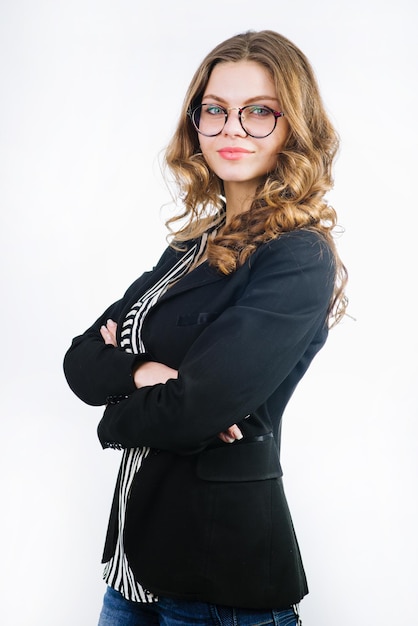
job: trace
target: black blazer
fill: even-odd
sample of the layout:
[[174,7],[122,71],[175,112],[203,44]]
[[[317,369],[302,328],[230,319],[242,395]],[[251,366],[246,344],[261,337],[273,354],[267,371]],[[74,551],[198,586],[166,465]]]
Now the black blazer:
[[[326,315],[333,289],[335,266],[330,248],[317,233],[299,229],[260,246],[241,268],[225,277],[204,262],[168,290],[146,317],[141,334],[148,353],[138,356],[104,344],[98,329],[110,317],[121,324],[133,303],[179,259],[180,253],[168,247],[153,271],[146,273],[82,335],[74,339],[63,363],[69,385],[82,400],[93,405],[105,405],[111,396],[127,397],[115,404],[108,404],[97,431],[103,446],[152,447],[134,481],[128,504],[125,543],[128,560],[140,583],[155,594],[250,608],[284,608],[298,602],[307,592],[306,580],[282,484],[279,456],[281,415],[296,386],[327,337]],[[178,380],[136,390],[131,370],[140,359],[156,360],[179,370]],[[117,528],[117,487],[102,561],[107,561],[114,552]],[[245,438],[232,444],[222,443],[216,435],[237,422]]]

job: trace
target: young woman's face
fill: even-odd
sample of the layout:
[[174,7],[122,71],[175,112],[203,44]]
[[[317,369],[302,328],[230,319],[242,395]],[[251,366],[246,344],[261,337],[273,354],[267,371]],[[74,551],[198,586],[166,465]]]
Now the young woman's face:
[[[267,70],[255,61],[239,61],[237,62],[224,62],[215,66],[211,74],[202,99],[202,105],[219,105],[228,111],[228,119],[221,133],[212,137],[199,134],[200,147],[208,165],[224,183],[241,183],[255,188],[264,176],[274,169],[288,134],[288,123],[285,117],[278,117],[274,132],[263,138],[255,138],[246,133],[240,123],[237,109],[249,105],[263,105],[275,111],[281,111],[280,105],[273,81]],[[248,129],[253,134],[263,134],[253,130],[259,122],[250,120]],[[218,110],[210,107],[208,115]],[[259,110],[255,110],[256,116]]]

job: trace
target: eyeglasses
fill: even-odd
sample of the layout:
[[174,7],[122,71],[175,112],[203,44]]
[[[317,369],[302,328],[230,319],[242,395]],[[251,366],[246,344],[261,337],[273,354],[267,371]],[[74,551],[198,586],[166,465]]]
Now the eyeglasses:
[[213,104],[202,104],[192,109],[189,109],[187,113],[197,131],[204,136],[213,137],[220,134],[225,126],[229,115],[229,111],[234,110],[238,110],[238,118],[241,125],[246,134],[254,138],[265,138],[273,132],[277,123],[277,119],[286,115],[282,112],[275,111],[267,106],[254,104],[245,106],[240,108],[233,108],[227,109],[219,105]]

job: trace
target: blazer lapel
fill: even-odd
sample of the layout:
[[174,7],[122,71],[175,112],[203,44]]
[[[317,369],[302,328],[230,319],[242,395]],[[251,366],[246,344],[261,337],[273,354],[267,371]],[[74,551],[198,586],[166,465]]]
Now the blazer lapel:
[[222,280],[226,277],[221,274],[215,269],[209,265],[206,260],[180,279],[165,292],[159,301],[159,303],[186,291],[211,283]]

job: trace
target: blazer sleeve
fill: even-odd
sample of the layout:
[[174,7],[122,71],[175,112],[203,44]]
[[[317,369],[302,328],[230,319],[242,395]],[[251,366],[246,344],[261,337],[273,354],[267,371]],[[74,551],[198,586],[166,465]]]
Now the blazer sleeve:
[[127,304],[131,302],[133,295],[139,292],[142,284],[146,284],[152,277],[153,273],[160,269],[174,252],[171,248],[167,248],[155,267],[150,271],[145,273],[131,285],[120,300],[110,306],[96,321],[92,326],[81,335],[74,338],[71,345],[64,358],[64,374],[71,389],[81,400],[91,405],[98,406],[106,404],[108,396],[122,396],[130,394],[136,389],[133,377],[133,371],[138,362],[150,359],[147,354],[135,355],[128,353],[122,349],[105,344],[100,333],[100,327],[110,319],[118,321]]
[[228,308],[204,330],[190,348],[180,366],[178,379],[166,383],[135,390],[129,397],[116,404],[107,407],[98,428],[99,437],[103,446],[118,444],[124,447],[148,446],[184,454],[195,453],[206,447],[218,433],[243,419],[269,398],[301,359],[320,328],[324,325],[333,288],[335,268],[332,254],[328,246],[317,234],[305,231],[295,231],[263,245],[251,258],[251,276],[245,291],[237,302]]

